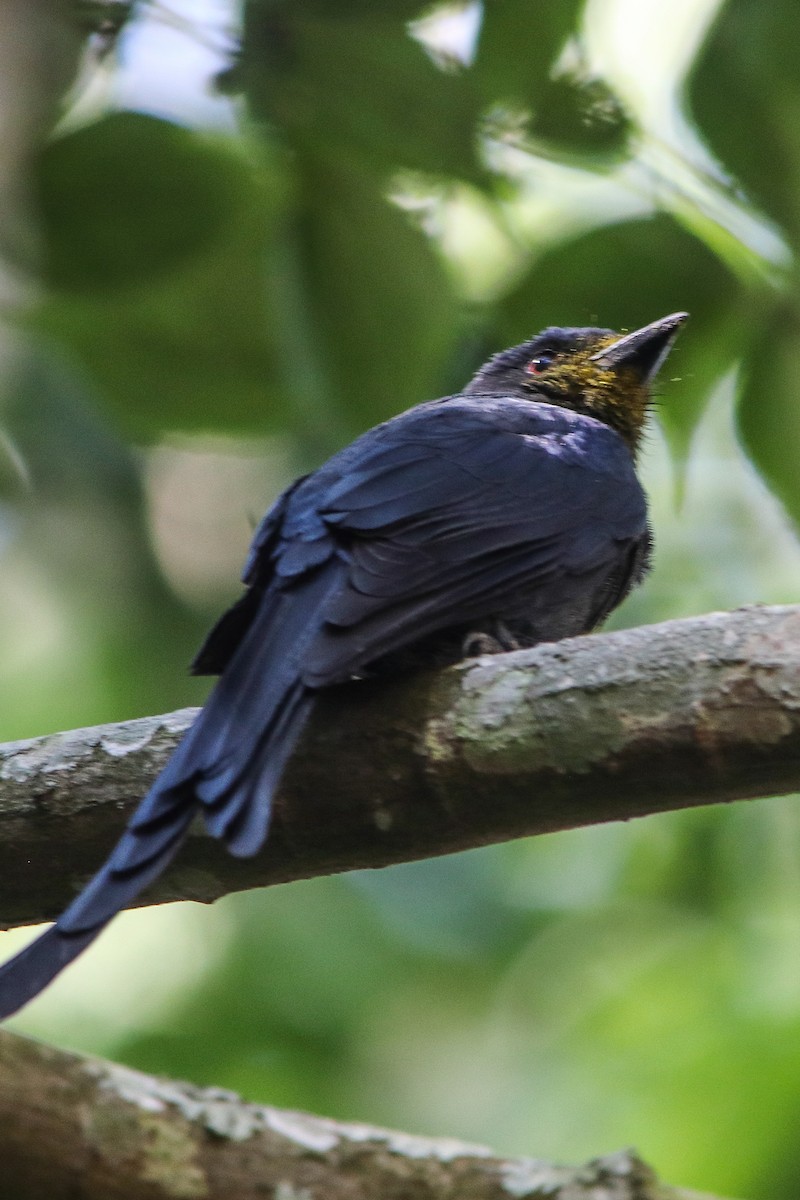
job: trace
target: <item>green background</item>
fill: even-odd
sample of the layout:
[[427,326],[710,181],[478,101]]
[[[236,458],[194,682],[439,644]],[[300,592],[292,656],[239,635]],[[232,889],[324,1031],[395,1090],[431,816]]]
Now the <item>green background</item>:
[[[5,740],[201,703],[207,685],[184,671],[206,627],[233,597],[252,526],[281,487],[365,428],[413,403],[457,389],[488,354],[553,322],[631,328],[681,308],[692,315],[663,377],[641,465],[658,537],[654,573],[613,619],[630,625],[749,603],[799,599],[800,305],[796,260],[800,230],[800,84],[796,0],[660,3],[655,0],[487,0],[468,62],[422,43],[418,5],[407,0],[251,0],[244,6],[240,51],[211,82],[228,116],[211,122],[187,109],[166,116],[146,98],[69,113],[36,151],[29,182],[40,294],[14,321],[26,350],[3,376],[0,458],[0,730]],[[800,1155],[800,815],[794,797],[552,836],[446,859],[231,897],[208,910],[187,904],[122,916],[89,954],[11,1027],[161,1073],[236,1089],[255,1100],[487,1143],[499,1151],[574,1161],[632,1144],[671,1182],[759,1200],[796,1200]],[[137,10],[103,62],[113,78],[133,53]],[[205,27],[186,23],[187,45],[206,39]],[[23,942],[24,931],[0,937],[0,951]]]

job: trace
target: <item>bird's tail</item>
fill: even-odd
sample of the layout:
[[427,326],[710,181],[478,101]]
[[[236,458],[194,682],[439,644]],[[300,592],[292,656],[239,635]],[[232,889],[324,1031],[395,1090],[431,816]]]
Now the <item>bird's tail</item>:
[[112,917],[131,902],[165,869],[179,848],[196,814],[202,811],[209,833],[225,841],[230,851],[239,856],[255,855],[267,835],[272,795],[313,703],[313,694],[300,680],[302,652],[316,631],[315,616],[322,599],[333,581],[324,569],[289,595],[266,595],[247,632],[201,713],[144,799],[104,865],[54,924],[0,969],[0,1020],[10,1015],[35,996],[90,944]]

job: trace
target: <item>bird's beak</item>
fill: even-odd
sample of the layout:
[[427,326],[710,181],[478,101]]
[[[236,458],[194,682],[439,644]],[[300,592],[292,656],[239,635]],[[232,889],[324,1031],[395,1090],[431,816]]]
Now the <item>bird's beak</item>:
[[687,312],[676,312],[621,337],[592,356],[592,361],[612,370],[622,366],[629,366],[635,369],[646,383],[653,379],[667,356],[680,328],[689,316]]

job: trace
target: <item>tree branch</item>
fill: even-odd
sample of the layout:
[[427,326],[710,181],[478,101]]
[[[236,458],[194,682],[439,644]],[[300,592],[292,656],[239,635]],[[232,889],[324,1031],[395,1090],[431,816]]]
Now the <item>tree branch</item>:
[[3,1195],[46,1196],[51,1200],[172,1200],[176,1197],[249,1200],[271,1195],[281,1200],[309,1200],[311,1196],[335,1200],[366,1200],[375,1196],[425,1200],[458,1196],[478,1200],[504,1200],[545,1195],[553,1200],[705,1200],[697,1194],[659,1184],[652,1171],[631,1152],[615,1153],[576,1169],[551,1165],[540,1160],[495,1158],[488,1149],[449,1139],[431,1139],[246,1103],[231,1092],[154,1078],[115,1064],[79,1057],[5,1032],[0,1034],[0,1127],[3,1131]]
[[[323,695],[283,781],[266,849],[253,861],[233,860],[197,826],[176,867],[144,902],[181,898],[208,901],[230,891],[316,875],[428,857],[522,836],[693,806],[800,790],[800,606],[745,609],[539,646],[533,650],[473,660],[442,672],[348,685]],[[0,746],[0,918],[10,925],[45,919],[59,911],[100,862],[193,714],[183,712]]]

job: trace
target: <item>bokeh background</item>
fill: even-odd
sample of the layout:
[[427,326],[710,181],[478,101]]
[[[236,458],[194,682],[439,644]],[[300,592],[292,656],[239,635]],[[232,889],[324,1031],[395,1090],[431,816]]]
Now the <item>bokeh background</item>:
[[[614,618],[618,626],[800,596],[800,436],[800,69],[797,0],[494,0],[421,9],[418,0],[163,0],[75,4],[81,27],[65,38],[49,0],[7,1],[2,16],[0,291],[5,322],[0,333],[0,734],[5,740],[201,703],[207,685],[184,670],[209,623],[238,593],[237,577],[253,525],[280,489],[363,429],[411,404],[458,388],[487,354],[554,322],[632,328],[679,308],[693,314],[666,369],[640,469],[651,496],[658,545],[653,575]],[[754,1200],[796,1200],[800,1160],[800,809],[794,796],[540,838],[437,861],[235,895],[209,908],[183,904],[122,916],[85,957],[11,1027],[152,1071],[237,1089],[251,1099],[487,1143],[499,1151],[574,1161],[632,1144],[671,1182]],[[29,934],[0,935],[9,954]]]

